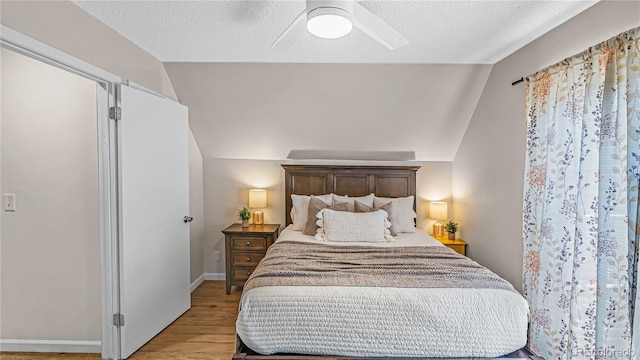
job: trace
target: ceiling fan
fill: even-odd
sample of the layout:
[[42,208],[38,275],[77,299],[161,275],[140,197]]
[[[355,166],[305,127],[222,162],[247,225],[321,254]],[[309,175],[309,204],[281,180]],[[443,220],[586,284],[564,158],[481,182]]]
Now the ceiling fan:
[[306,8],[287,28],[276,40],[272,45],[271,49],[286,49],[296,42],[306,29],[313,34],[321,38],[334,39],[347,35],[354,25],[368,35],[388,48],[392,50],[408,44],[408,40],[380,19],[354,0],[306,0]]

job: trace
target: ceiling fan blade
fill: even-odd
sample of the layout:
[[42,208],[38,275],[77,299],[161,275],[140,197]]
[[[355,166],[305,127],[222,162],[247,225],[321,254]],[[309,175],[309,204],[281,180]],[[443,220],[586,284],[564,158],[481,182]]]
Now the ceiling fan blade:
[[270,48],[273,49],[287,49],[297,41],[302,34],[306,29],[306,8],[300,14],[275,41]]
[[359,29],[391,50],[407,45],[409,41],[396,31],[361,5],[356,1],[354,1],[353,18],[354,23]]

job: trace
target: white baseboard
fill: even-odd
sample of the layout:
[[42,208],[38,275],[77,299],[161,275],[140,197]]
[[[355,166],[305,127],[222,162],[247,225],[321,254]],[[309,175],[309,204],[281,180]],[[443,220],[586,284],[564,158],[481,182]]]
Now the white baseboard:
[[206,280],[220,280],[224,281],[226,278],[225,273],[204,273],[201,275],[194,281],[193,282],[190,287],[190,291],[192,292]]
[[204,274],[202,274],[195,280],[193,282],[190,287],[190,292],[192,292],[200,285],[201,285],[204,280]]
[[79,341],[57,340],[33,340],[11,339],[0,339],[0,351],[13,352],[44,352],[67,353],[101,353],[101,341]]
[[204,280],[226,280],[226,274],[224,273],[204,273],[203,276],[204,276]]

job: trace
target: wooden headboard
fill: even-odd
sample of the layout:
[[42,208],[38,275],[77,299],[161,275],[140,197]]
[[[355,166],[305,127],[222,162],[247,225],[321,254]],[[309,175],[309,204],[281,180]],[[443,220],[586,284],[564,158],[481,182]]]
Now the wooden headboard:
[[368,166],[306,165],[283,165],[285,172],[285,217],[287,226],[292,223],[290,213],[292,206],[291,194],[306,195],[319,195],[333,193],[340,195],[347,195],[351,197],[363,196],[373,193],[377,196],[384,197],[399,197],[414,196],[414,210],[415,208],[416,186],[416,172],[421,166]]

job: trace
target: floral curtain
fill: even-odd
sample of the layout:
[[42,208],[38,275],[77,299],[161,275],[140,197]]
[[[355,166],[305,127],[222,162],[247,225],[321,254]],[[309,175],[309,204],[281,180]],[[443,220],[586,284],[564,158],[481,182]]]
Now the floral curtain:
[[527,78],[526,106],[528,121],[523,223],[524,257],[523,292],[531,307],[529,347],[545,359],[640,359],[640,315],[635,316],[635,309],[640,309],[640,293],[636,291],[638,278],[639,215],[640,149],[640,27],[628,31],[535,74]]

